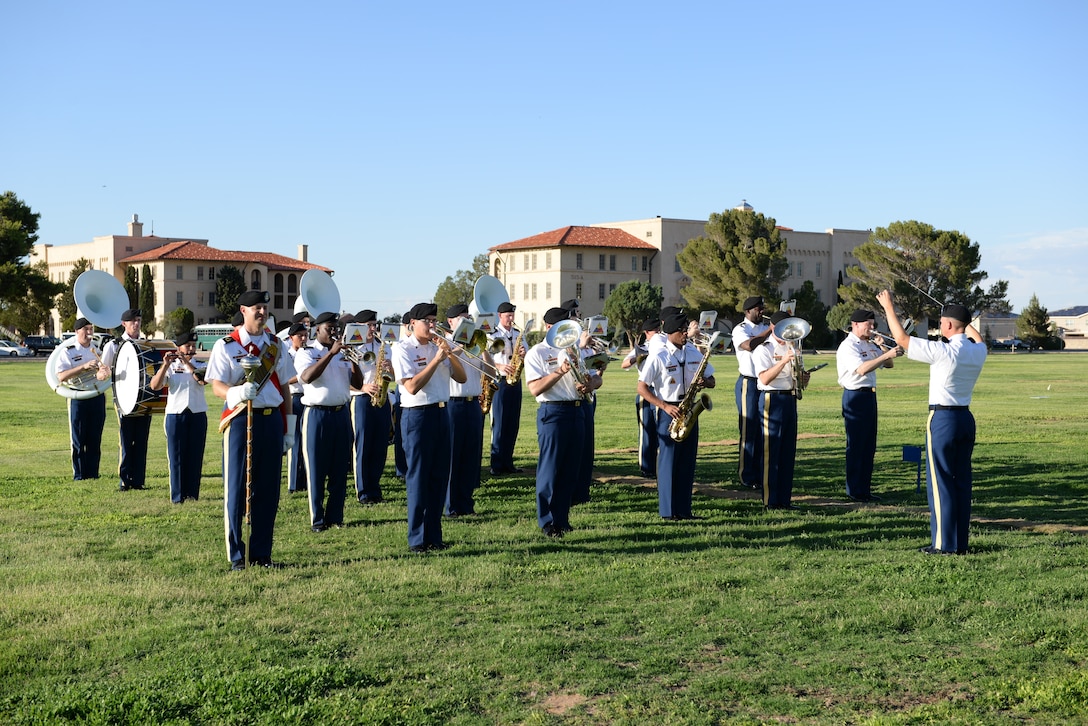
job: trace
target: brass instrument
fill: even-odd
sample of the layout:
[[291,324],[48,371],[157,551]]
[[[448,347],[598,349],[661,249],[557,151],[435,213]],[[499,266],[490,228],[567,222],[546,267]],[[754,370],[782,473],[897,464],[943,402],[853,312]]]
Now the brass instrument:
[[[472,334],[469,347],[458,344],[457,349],[468,357],[462,357],[461,362],[468,365],[481,373],[482,377],[497,381],[498,375],[494,370],[494,366],[483,357],[484,353],[481,347],[487,339],[478,329]],[[435,322],[435,329],[440,332],[453,338],[456,332],[443,323]],[[478,361],[474,364],[470,358]]]
[[720,333],[716,332],[709,336],[702,334],[690,341],[703,355],[692,382],[678,406],[679,414],[670,424],[669,429],[670,439],[679,442],[685,440],[690,434],[697,422],[697,418],[704,410],[709,411],[714,407],[708,394],[701,392],[705,386],[703,375],[713,350],[713,344]]
[[[582,333],[582,328],[576,320],[568,319],[555,324],[548,331],[545,343],[554,348],[564,349],[569,360],[571,374],[579,385],[586,386],[588,373],[578,347],[578,343]],[[582,399],[589,400],[591,394],[587,391],[581,394]]]
[[533,321],[530,321],[518,334],[508,363],[511,371],[507,374],[506,379],[508,385],[515,385],[519,382],[522,372],[524,364],[524,356],[522,350],[522,345],[525,333],[532,325]]
[[[791,370],[794,381],[793,391],[795,396],[800,401],[803,397],[803,391],[807,384],[807,373],[812,371],[805,371],[800,342],[811,332],[811,325],[802,318],[790,317],[782,320],[774,326],[773,332],[776,337],[784,341],[793,352],[791,359]],[[822,368],[825,364],[817,367]]]
[[498,387],[497,381],[486,373],[481,373],[481,393],[479,399],[481,409],[484,415],[489,414],[491,408],[493,396]]
[[364,352],[361,357],[362,361],[367,363],[374,361],[376,368],[376,376],[379,387],[379,391],[371,397],[371,405],[377,407],[383,407],[388,399],[388,390],[394,380],[393,374],[384,369],[385,357],[385,344],[379,344],[379,349],[376,355],[370,351]]

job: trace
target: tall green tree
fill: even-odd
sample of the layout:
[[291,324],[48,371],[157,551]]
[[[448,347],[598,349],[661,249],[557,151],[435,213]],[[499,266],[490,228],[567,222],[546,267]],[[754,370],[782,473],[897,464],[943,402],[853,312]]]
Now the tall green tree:
[[800,289],[795,292],[796,307],[795,315],[809,322],[811,329],[803,344],[805,348],[826,348],[834,344],[834,337],[829,329],[828,316],[829,307],[823,304],[819,299],[812,280],[805,280]]
[[722,318],[738,319],[738,311],[744,299],[752,295],[761,295],[771,307],[780,300],[780,286],[787,276],[786,241],[778,229],[774,219],[752,211],[732,209],[719,214],[712,214],[705,228],[705,236],[691,240],[677,257],[682,270],[691,282],[680,291],[689,308],[695,310],[717,310]]
[[1057,326],[1049,321],[1049,314],[1047,309],[1041,306],[1037,296],[1033,295],[1030,300],[1028,306],[1023,309],[1016,322],[1017,333],[1019,338],[1037,348],[1047,347],[1048,340],[1057,336]]
[[613,326],[623,329],[630,347],[635,345],[644,321],[659,316],[663,300],[662,287],[637,280],[632,280],[618,284],[605,301],[603,312]]
[[473,259],[471,269],[458,271],[439,284],[434,295],[434,301],[438,308],[439,318],[442,319],[449,307],[456,304],[469,304],[473,299],[473,289],[475,282],[480,276],[488,273],[488,253],[481,253]]
[[90,269],[90,261],[81,257],[75,262],[69,275],[66,289],[56,298],[56,306],[61,322],[62,330],[69,331],[74,329],[74,323],[77,316],[77,307],[74,297],[74,285],[79,275]]
[[123,286],[128,296],[130,309],[139,307],[139,282],[137,272],[134,266],[131,265],[126,268]]
[[65,285],[50,281],[44,262],[32,265],[28,261],[37,240],[40,216],[11,191],[6,191],[0,197],[0,324],[8,325],[23,333],[38,331],[46,322],[55,297],[63,291]]
[[140,287],[139,306],[142,316],[142,329],[149,334],[157,330],[159,326],[155,316],[155,305],[154,282],[149,265],[145,263],[142,267],[140,273]]
[[981,258],[978,244],[960,232],[939,230],[928,224],[916,221],[897,221],[884,228],[876,228],[867,242],[854,249],[854,255],[862,265],[849,268],[848,274],[856,282],[839,287],[839,294],[847,308],[880,309],[875,296],[882,289],[892,289],[902,316],[919,321],[927,318],[938,319],[943,302],[958,302],[974,312],[1007,313],[1012,307],[1006,302],[1008,282],[1000,279],[985,292],[980,285],[989,275],[978,268]]
[[216,272],[216,308],[226,321],[230,321],[234,315],[239,310],[238,299],[246,289],[244,277],[241,271],[233,265],[225,265]]
[[164,316],[163,329],[164,337],[168,339],[173,339],[182,333],[186,332],[193,329],[195,318],[194,313],[189,309],[185,307],[178,307]]

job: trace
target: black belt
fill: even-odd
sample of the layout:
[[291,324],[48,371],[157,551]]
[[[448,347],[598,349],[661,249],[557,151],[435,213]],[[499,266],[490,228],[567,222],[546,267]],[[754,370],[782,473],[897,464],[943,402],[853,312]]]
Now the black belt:
[[572,406],[576,407],[581,405],[582,401],[578,400],[571,400],[567,401],[546,401],[540,402],[545,405],[568,406]]
[[307,407],[312,409],[324,411],[330,411],[334,412],[342,410],[344,408],[345,404],[333,406],[315,405],[308,405]]
[[876,389],[873,387],[865,387],[857,389],[847,389],[848,391],[853,392],[860,392],[875,393]]
[[273,411],[279,411],[279,407],[266,407],[258,408],[254,407],[253,410],[253,415],[259,415],[266,416],[271,415]]
[[935,404],[929,405],[929,410],[967,410],[970,408],[967,406],[954,406]]
[[407,410],[418,410],[436,408],[443,408],[446,406],[446,402],[438,402],[424,405],[407,407],[409,406],[400,406]]
[[292,398],[299,397],[300,397],[305,394],[303,393],[305,392],[294,392],[291,394]]
[[477,402],[478,398],[475,396],[460,396],[458,397],[451,397],[450,401],[463,402]]
[[767,390],[761,391],[761,393],[776,394],[786,394],[793,395],[794,391],[791,389],[786,390],[774,389]]
[[752,380],[757,380],[757,377],[753,376],[749,376],[741,374],[740,377],[745,379]]

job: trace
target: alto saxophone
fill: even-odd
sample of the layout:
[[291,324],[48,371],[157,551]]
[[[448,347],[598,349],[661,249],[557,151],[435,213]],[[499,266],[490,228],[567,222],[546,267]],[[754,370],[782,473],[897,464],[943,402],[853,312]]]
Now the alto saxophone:
[[713,406],[709,395],[701,392],[704,386],[701,382],[712,351],[712,346],[708,344],[693,380],[683,398],[678,405],[679,415],[670,423],[669,430],[670,438],[677,442],[685,440],[693,429],[702,410],[711,411]]
[[485,373],[481,373],[481,383],[482,391],[479,398],[481,409],[484,415],[489,414],[491,408],[493,395],[497,389],[498,385],[495,380]]
[[378,353],[375,360],[376,366],[376,379],[379,384],[379,390],[371,399],[371,406],[380,407],[384,406],[388,398],[388,391],[389,387],[393,381],[393,376],[387,372],[383,370],[385,355],[385,345],[380,343]]
[[509,360],[510,371],[506,377],[507,385],[516,385],[520,379],[524,363],[524,359],[522,351],[522,344],[524,337],[525,331],[521,329],[515,341],[513,351]]

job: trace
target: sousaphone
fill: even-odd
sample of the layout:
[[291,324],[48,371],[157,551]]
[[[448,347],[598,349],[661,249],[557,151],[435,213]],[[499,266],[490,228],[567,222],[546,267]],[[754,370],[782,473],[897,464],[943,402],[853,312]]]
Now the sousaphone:
[[[77,317],[85,317],[95,326],[108,330],[120,326],[122,314],[129,308],[128,295],[123,286],[113,275],[101,270],[86,270],[78,276],[73,287],[73,295],[77,309]],[[112,385],[110,380],[98,380],[94,375],[81,375],[60,384],[55,370],[59,356],[67,346],[63,345],[54,349],[46,364],[45,373],[47,383],[58,394],[74,400],[90,399],[102,394]]]

